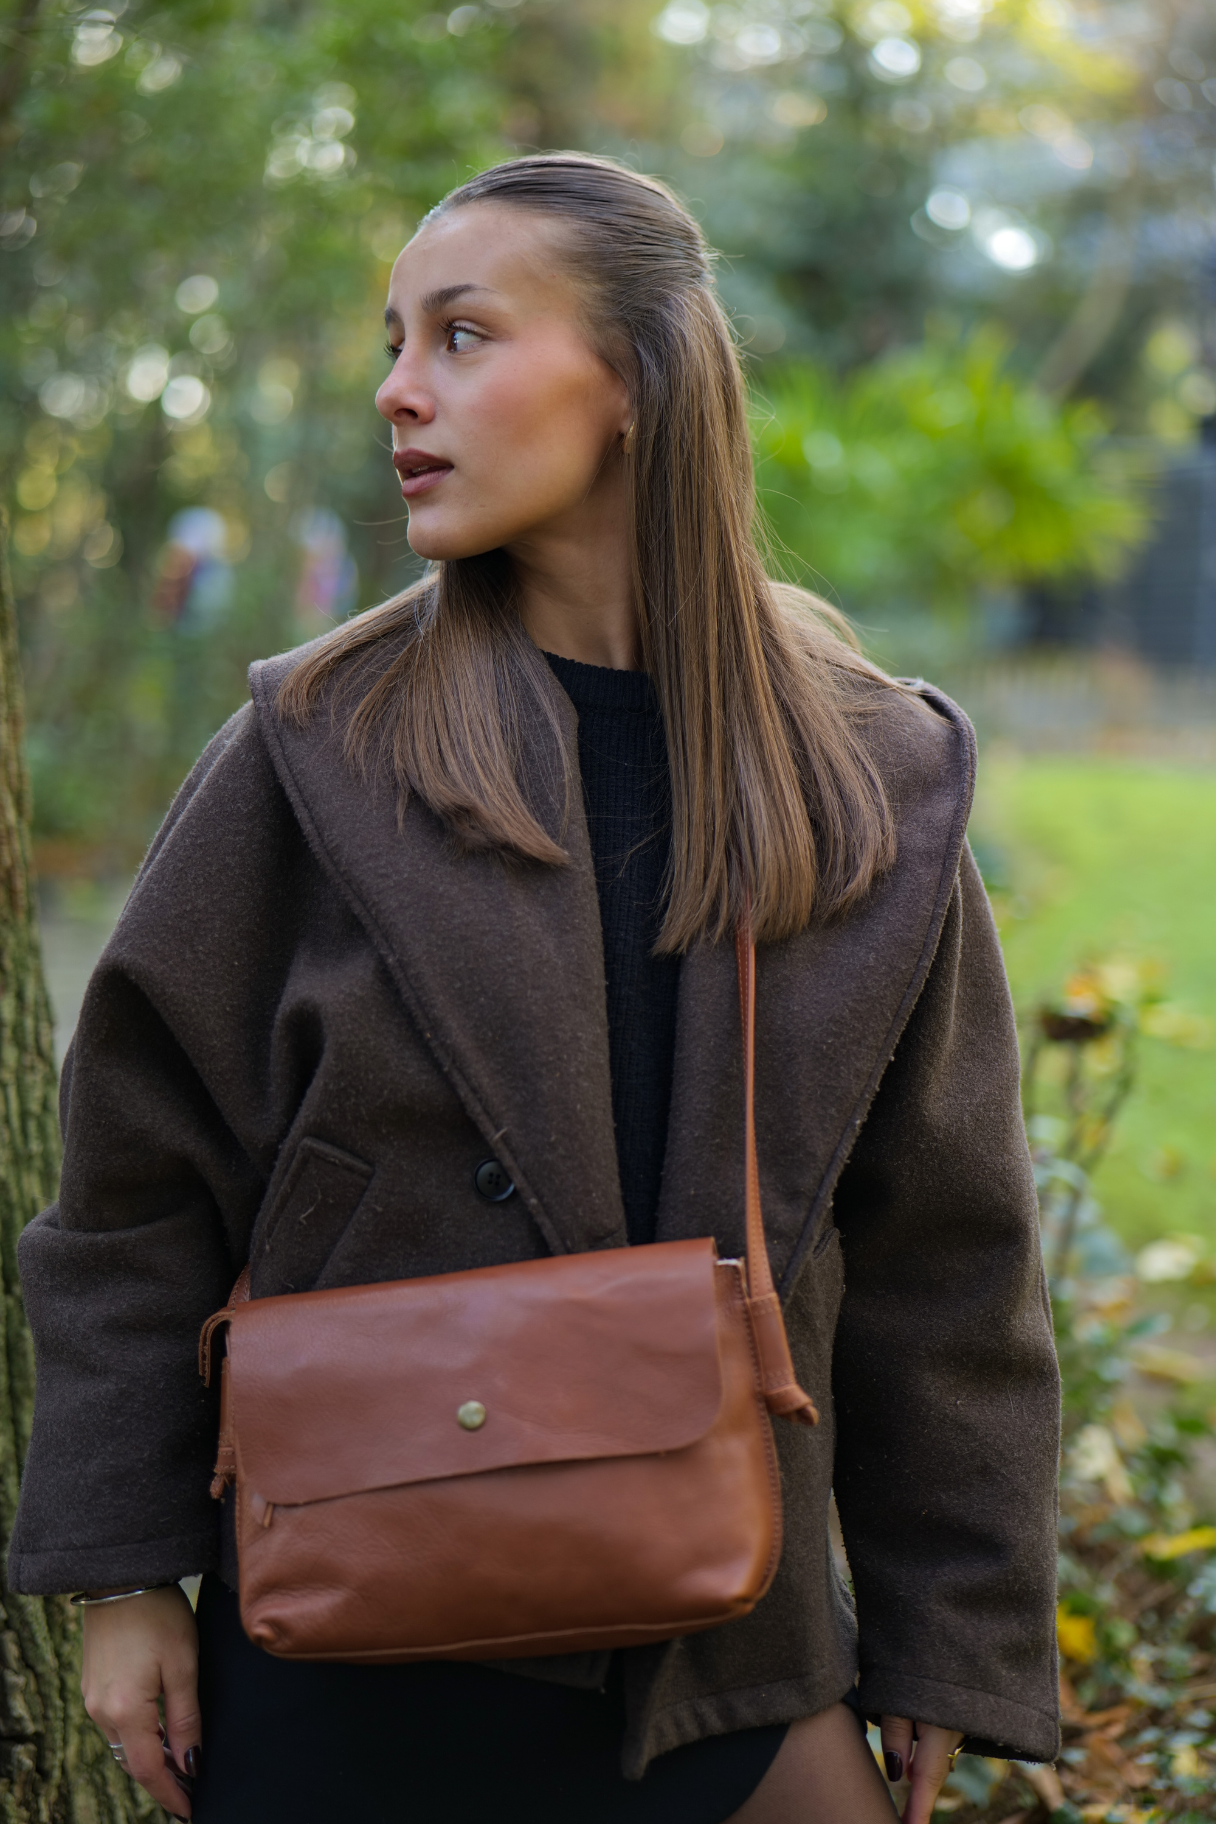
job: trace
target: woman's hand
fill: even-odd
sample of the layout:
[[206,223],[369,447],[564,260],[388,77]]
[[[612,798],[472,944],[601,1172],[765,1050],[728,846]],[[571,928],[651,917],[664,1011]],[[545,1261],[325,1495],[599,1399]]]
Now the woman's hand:
[[[111,1745],[122,1744],[124,1769],[172,1816],[186,1819],[192,1814],[188,1792],[173,1770],[192,1777],[199,1766],[201,1727],[197,1681],[197,1630],[190,1603],[177,1585],[148,1591],[127,1600],[83,1609],[83,1694],[86,1710]],[[163,1697],[165,1730],[162,1735],[158,1701]]]
[[902,1817],[905,1824],[930,1824],[934,1805],[950,1767],[950,1757],[963,1738],[962,1733],[932,1724],[918,1723],[914,1726],[910,1719],[884,1715],[881,1719],[881,1736],[884,1762],[889,1782],[894,1785],[907,1776],[910,1782],[910,1792]]

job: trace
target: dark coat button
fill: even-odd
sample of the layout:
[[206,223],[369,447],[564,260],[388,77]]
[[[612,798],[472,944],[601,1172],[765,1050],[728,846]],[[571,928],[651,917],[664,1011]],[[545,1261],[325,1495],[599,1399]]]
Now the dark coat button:
[[515,1186],[500,1163],[493,1158],[479,1165],[474,1176],[475,1188],[482,1197],[491,1202],[502,1202],[515,1192]]

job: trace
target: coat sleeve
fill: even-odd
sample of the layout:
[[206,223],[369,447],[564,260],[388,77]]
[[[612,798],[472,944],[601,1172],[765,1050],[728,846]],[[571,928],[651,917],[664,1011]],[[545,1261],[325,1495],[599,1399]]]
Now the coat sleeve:
[[9,1557],[10,1587],[37,1594],[137,1581],[164,1582],[216,1565],[217,1505],[208,1496],[217,1420],[216,1393],[204,1391],[197,1372],[196,1341],[202,1320],[225,1301],[241,1263],[274,1154],[276,1118],[262,1084],[280,966],[278,934],[290,943],[290,821],[248,710],[218,735],[177,797],[88,987],[60,1086],[64,1160],[59,1201],[27,1227],[18,1246],[22,1291],[34,1340],[37,1378],[34,1419]]
[[965,1731],[971,1751],[1031,1760],[1051,1760],[1058,1751],[1058,1692],[1054,1634],[1059,1385],[1038,1229],[1036,1196],[1020,1108],[1016,1034],[997,936],[975,863],[966,849],[933,965],[838,1187],[835,1204],[844,1253],[846,1289],[836,1339],[833,1380],[838,1426],[835,1490],[858,1604],[862,1704],[869,1715],[896,1714]]

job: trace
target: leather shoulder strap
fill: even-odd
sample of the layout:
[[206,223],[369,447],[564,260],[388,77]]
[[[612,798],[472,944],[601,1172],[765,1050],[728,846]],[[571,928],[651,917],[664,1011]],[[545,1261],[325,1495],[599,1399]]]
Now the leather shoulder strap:
[[780,1305],[773,1282],[762,1215],[754,1116],[755,952],[749,905],[736,930],[736,952],[741,1010],[745,1095],[746,1248],[747,1252],[748,1306],[759,1358],[766,1406],[771,1413],[816,1425],[819,1415],[811,1399],[797,1384]]

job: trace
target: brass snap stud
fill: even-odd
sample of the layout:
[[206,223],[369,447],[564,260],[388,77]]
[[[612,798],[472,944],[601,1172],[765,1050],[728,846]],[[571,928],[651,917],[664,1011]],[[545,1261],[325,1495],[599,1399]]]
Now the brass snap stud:
[[487,1415],[485,1406],[478,1400],[465,1401],[458,1409],[456,1416],[461,1427],[470,1431],[478,1430],[484,1425]]

